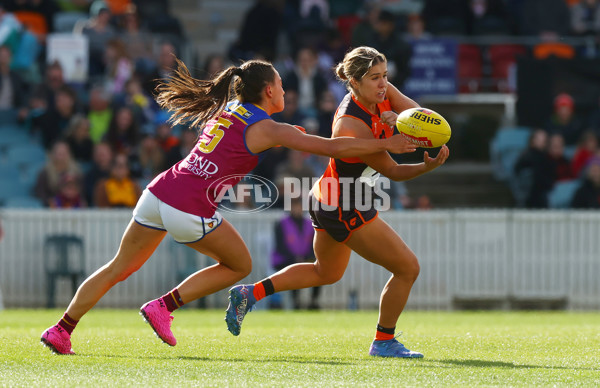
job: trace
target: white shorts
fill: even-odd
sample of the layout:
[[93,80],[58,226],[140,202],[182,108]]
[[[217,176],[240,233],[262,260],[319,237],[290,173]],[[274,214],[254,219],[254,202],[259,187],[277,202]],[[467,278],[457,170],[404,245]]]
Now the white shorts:
[[221,215],[217,212],[210,218],[205,218],[187,213],[176,209],[160,200],[146,188],[142,194],[133,212],[134,220],[139,224],[151,228],[169,232],[177,243],[192,243],[200,240],[206,235],[217,228],[221,224],[223,219]]

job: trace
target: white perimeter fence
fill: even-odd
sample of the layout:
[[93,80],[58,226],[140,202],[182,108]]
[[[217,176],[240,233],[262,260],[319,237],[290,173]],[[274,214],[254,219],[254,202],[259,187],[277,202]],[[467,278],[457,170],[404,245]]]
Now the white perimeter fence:
[[[408,309],[450,309],[458,307],[491,308],[532,307],[544,305],[572,309],[600,309],[600,212],[584,211],[511,211],[450,210],[425,212],[389,212],[380,214],[403,238],[419,257],[422,270],[409,299]],[[113,257],[131,215],[130,211],[85,210],[81,211],[60,211],[7,209],[0,215],[5,231],[4,240],[0,242],[0,289],[5,307],[45,307],[47,298],[47,282],[44,266],[44,242],[47,236],[55,234],[74,234],[84,240],[85,273],[89,274]],[[103,307],[138,307],[146,301],[161,295],[177,284],[177,270],[192,266],[197,269],[212,264],[212,260],[176,243],[168,235],[144,267],[111,290],[98,304]],[[356,292],[358,308],[377,308],[380,293],[389,276],[387,271],[353,254],[348,268],[341,282],[322,288],[321,305],[326,308],[346,308],[356,302],[349,296]],[[252,274],[243,282],[254,282],[270,274],[269,260],[273,239],[273,222],[282,216],[277,211],[248,215],[223,214],[239,231],[249,247],[254,263]],[[70,282],[66,278],[56,283],[56,304],[60,307],[66,306],[72,295]],[[227,294],[225,290],[204,299],[205,307],[226,308]],[[301,297],[309,296],[305,290]]]

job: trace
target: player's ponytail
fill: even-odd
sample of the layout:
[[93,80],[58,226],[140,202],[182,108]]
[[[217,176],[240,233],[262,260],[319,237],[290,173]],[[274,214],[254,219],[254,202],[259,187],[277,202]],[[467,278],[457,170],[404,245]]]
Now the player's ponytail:
[[160,106],[173,114],[170,120],[174,125],[188,123],[195,127],[208,120],[220,114],[228,101],[232,99],[232,89],[231,84],[236,76],[233,91],[242,102],[259,103],[262,98],[262,91],[266,84],[274,80],[274,69],[271,64],[261,61],[249,61],[238,67],[232,66],[222,71],[213,80],[200,80],[192,77],[184,63],[177,58],[177,67],[171,79],[161,81],[157,88],[158,93],[157,101]]

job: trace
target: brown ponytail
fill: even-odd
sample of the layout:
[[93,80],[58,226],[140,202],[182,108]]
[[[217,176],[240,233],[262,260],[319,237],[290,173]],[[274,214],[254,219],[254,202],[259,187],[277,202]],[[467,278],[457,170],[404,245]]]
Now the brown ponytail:
[[[222,71],[213,80],[201,80],[193,78],[186,66],[181,60],[177,59],[177,67],[173,75],[170,79],[162,81],[157,87],[158,94],[157,101],[160,107],[173,113],[170,120],[174,125],[188,123],[194,127],[220,114],[226,105],[232,98],[232,91],[242,102],[259,103],[262,98],[262,92],[267,83],[274,81],[275,70],[271,64],[263,61],[255,60],[246,62],[239,67],[232,66]],[[231,83],[235,76],[237,77],[232,88]]]

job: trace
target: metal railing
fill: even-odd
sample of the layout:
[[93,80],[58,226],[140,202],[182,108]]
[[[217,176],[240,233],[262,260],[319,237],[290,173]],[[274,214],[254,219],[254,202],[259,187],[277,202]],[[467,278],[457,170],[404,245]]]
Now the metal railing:
[[[600,283],[597,279],[600,269],[600,212],[586,211],[512,211],[449,210],[424,212],[410,211],[381,213],[381,217],[395,229],[419,257],[421,272],[409,299],[408,309],[448,309],[465,307],[490,308],[550,307],[587,310],[600,308]],[[44,307],[47,296],[43,257],[43,241],[50,234],[72,234],[82,237],[85,245],[85,270],[88,275],[112,258],[118,247],[121,236],[131,216],[131,212],[98,210],[67,211],[6,209],[1,215],[6,236],[0,244],[0,285],[6,307]],[[100,301],[99,306],[134,308],[176,286],[177,271],[181,269],[186,257],[192,259],[193,270],[208,265],[212,260],[174,242],[167,236],[150,260],[126,281],[118,284]],[[387,271],[353,254],[348,268],[342,280],[333,285],[323,287],[320,304],[325,308],[346,308],[357,303],[359,308],[377,308],[380,293],[389,276]],[[272,225],[282,214],[278,212],[266,212],[254,215],[223,215],[237,228],[249,247],[254,263],[252,274],[243,282],[254,282],[270,274],[269,258],[273,242]],[[57,283],[56,306],[66,306],[72,295],[70,282],[66,279]],[[225,308],[227,301],[226,289],[206,298],[202,305],[214,308]],[[357,294],[357,301],[350,297]]]

